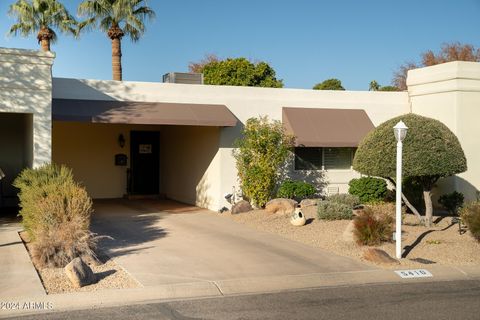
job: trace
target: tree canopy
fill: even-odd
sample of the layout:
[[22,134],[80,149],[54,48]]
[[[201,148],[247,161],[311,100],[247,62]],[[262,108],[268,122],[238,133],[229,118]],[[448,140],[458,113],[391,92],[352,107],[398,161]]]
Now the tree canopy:
[[263,61],[254,63],[243,57],[235,58],[229,58],[222,60],[214,55],[209,55],[200,62],[191,62],[189,66],[189,71],[200,72],[204,74],[204,84],[217,85],[246,86],[280,88],[284,86],[282,80],[277,79],[275,70],[267,63]]
[[392,85],[400,90],[407,90],[406,80],[408,71],[416,68],[429,66],[454,61],[469,61],[480,62],[480,48],[476,48],[470,44],[462,44],[458,42],[451,43],[444,43],[438,53],[434,53],[431,49],[426,51],[421,54],[421,63],[409,62],[402,64],[394,74],[392,81]]
[[394,136],[393,128],[401,119],[409,128],[403,144],[403,176],[415,178],[423,187],[426,210],[427,222],[432,209],[431,204],[430,192],[434,184],[439,178],[449,176],[466,171],[467,165],[465,155],[457,137],[440,121],[414,114],[406,114],[386,121],[370,132],[359,145],[353,163],[353,168],[363,174],[393,179],[396,173],[396,140]]
[[86,28],[97,28],[106,33],[112,42],[112,79],[121,81],[123,79],[122,66],[122,60],[121,41],[124,36],[129,36],[133,42],[138,41],[145,32],[145,21],[155,17],[155,13],[147,4],[147,0],[83,0],[78,7],[78,14],[87,19],[79,24],[79,29],[82,30]]
[[331,78],[333,79],[328,79],[320,83],[316,84],[313,88],[315,90],[345,90],[340,80],[339,79]]
[[25,37],[36,33],[38,42],[42,44],[42,48],[45,52],[50,50],[50,43],[54,43],[57,39],[57,35],[55,30],[65,33],[76,34],[76,21],[72,15],[71,16],[63,4],[56,0],[18,0],[9,7],[9,15],[17,19],[16,23],[11,26],[9,33],[15,35],[19,33]]

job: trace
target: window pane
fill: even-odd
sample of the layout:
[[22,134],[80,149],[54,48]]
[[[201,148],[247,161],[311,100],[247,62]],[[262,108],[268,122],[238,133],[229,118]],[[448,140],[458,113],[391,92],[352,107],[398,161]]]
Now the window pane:
[[326,170],[333,169],[350,169],[352,164],[352,148],[324,148],[324,159],[325,163],[324,165]]
[[322,170],[322,148],[310,147],[295,147],[295,170]]

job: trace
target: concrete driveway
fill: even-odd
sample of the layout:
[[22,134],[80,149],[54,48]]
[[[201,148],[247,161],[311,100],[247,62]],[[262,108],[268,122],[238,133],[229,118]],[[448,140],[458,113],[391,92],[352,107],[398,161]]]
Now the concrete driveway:
[[355,272],[363,272],[374,269],[351,259],[338,256],[328,252],[270,234],[254,230],[207,210],[186,206],[172,202],[115,200],[117,201],[96,201],[92,228],[97,234],[112,236],[114,240],[103,239],[100,244],[114,259],[146,287],[151,286],[208,281],[225,281],[239,279],[250,279],[250,283],[255,283],[256,279],[265,278],[274,279],[278,277],[330,273]]

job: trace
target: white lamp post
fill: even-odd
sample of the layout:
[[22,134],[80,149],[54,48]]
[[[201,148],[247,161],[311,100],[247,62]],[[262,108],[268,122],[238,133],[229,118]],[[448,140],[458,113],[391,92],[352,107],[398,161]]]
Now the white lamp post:
[[405,138],[408,128],[401,120],[395,125],[394,130],[395,137],[397,141],[396,167],[396,229],[395,233],[396,247],[396,258],[401,259],[402,252],[401,239],[401,205],[402,183],[402,151],[403,143],[402,143]]

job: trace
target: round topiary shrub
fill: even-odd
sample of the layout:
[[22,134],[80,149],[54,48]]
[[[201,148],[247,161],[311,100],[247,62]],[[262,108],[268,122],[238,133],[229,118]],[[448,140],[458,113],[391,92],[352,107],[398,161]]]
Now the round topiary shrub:
[[386,178],[392,181],[396,173],[396,148],[397,142],[395,138],[393,128],[399,121],[403,121],[409,129],[403,144],[403,176],[413,178],[422,185],[426,211],[425,221],[427,226],[431,226],[433,209],[431,198],[431,191],[435,183],[439,178],[449,176],[466,171],[467,167],[465,155],[456,135],[449,130],[447,126],[440,121],[410,113],[389,120],[381,124],[367,135],[359,145],[353,163],[353,168],[361,173],[366,175]]
[[352,207],[346,204],[341,203],[337,202],[327,201],[319,201],[317,208],[317,215],[319,219],[324,220],[351,220],[353,216]]
[[349,192],[350,194],[358,196],[361,202],[364,203],[383,201],[387,193],[387,182],[383,179],[372,177],[362,177],[358,179],[352,179],[349,183]]

